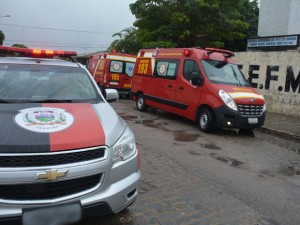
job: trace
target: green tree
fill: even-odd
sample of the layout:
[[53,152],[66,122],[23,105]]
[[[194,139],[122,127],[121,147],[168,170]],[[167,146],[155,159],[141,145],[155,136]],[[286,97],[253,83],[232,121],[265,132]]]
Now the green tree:
[[5,40],[5,36],[3,32],[0,30],[0,45],[2,45],[4,40]]
[[137,39],[136,32],[137,32],[136,28],[132,27],[130,27],[125,29],[120,32],[113,34],[112,37],[118,37],[118,39],[114,40],[111,44],[107,50],[109,51],[114,50],[118,51],[119,52],[123,52],[128,53],[137,54],[137,53],[141,47]]
[[[234,50],[241,48],[232,44],[237,41],[246,40],[250,24],[247,20],[251,19],[252,13],[248,13],[247,9],[249,0],[233,0],[229,1],[219,0],[138,0],[134,3],[130,4],[130,9],[132,13],[137,18],[133,25],[138,28],[136,31],[136,38],[143,48],[154,47],[191,47],[195,46],[228,48]],[[243,19],[242,11],[247,12]],[[253,5],[257,4],[256,0]]]
[[24,48],[28,48],[28,47],[22,44],[13,44],[12,47]]
[[248,29],[244,31],[245,38],[233,41],[230,41],[225,44],[230,48],[238,51],[242,51],[246,50],[247,42],[247,38],[257,36],[258,24],[259,12],[258,1],[256,0],[248,1],[250,0],[243,0],[240,6],[240,11],[242,20],[250,25]]

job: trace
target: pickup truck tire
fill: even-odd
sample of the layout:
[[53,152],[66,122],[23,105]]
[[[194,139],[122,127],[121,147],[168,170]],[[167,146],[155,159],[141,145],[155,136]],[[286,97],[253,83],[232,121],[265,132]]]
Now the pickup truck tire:
[[211,133],[213,130],[215,126],[215,118],[213,113],[210,109],[206,108],[202,108],[199,110],[198,117],[198,125],[200,130],[207,133]]
[[136,102],[136,107],[138,111],[142,111],[143,112],[147,110],[148,108],[149,107],[145,104],[145,100],[143,94],[139,94],[137,97]]

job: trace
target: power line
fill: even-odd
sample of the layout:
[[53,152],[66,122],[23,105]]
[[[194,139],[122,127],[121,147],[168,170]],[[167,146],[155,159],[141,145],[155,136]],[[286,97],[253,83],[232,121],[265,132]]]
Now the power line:
[[17,27],[26,28],[38,29],[49,30],[61,31],[68,32],[74,32],[85,33],[96,34],[107,35],[111,35],[114,33],[102,32],[87,31],[83,30],[76,30],[62,29],[56,28],[42,27],[32,26],[22,25],[10,24],[4,23],[0,23],[1,25]]
[[105,47],[93,46],[94,47],[90,46],[80,46],[72,45],[74,46],[66,45],[30,45],[30,47],[52,47],[50,48],[55,47],[59,47],[74,48],[78,48],[87,49],[85,48],[94,49],[107,49],[108,47],[109,46]]
[[44,44],[54,44],[65,45],[76,46],[80,46],[85,47],[83,46],[93,47],[91,46],[98,47],[107,47],[107,45],[96,45],[84,44],[80,44],[82,43],[78,44],[74,43],[74,44],[69,43],[53,42],[44,42],[36,41],[38,42],[34,41],[35,42],[31,41],[15,40],[5,40],[5,42],[8,42],[13,44],[18,43],[27,43],[31,45]]

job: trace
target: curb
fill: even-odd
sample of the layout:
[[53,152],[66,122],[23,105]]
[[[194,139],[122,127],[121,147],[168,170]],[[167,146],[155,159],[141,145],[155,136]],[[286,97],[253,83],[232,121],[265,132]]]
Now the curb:
[[290,133],[277,130],[269,128],[263,127],[257,129],[258,133],[257,134],[261,133],[261,135],[255,136],[259,139],[264,139],[270,141],[270,142],[284,147],[290,150],[299,154],[300,154],[300,136]]
[[282,131],[269,128],[263,126],[263,127],[258,128],[258,130],[263,131],[261,132],[273,134],[277,136],[279,136],[283,138],[287,138],[288,140],[299,141],[300,141],[300,136],[290,133]]

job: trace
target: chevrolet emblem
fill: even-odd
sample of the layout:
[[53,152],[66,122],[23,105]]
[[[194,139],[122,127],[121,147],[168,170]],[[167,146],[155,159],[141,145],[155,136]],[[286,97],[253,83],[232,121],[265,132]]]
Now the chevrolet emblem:
[[36,175],[36,179],[44,179],[48,181],[54,181],[61,177],[63,177],[67,175],[68,171],[69,170],[46,170],[48,171],[37,173]]

